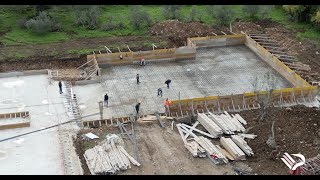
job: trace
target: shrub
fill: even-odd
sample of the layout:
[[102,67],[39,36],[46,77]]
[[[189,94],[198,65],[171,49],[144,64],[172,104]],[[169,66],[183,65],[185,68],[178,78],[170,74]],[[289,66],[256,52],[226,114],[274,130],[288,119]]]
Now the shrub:
[[218,5],[216,6],[208,6],[207,9],[207,13],[215,19],[217,24],[220,25],[227,25],[232,21],[234,14],[234,12],[230,6],[224,5]]
[[197,20],[197,12],[196,5],[193,5],[190,12],[189,17],[189,21],[191,21],[192,22]]
[[165,18],[166,19],[179,19],[181,15],[180,16],[180,11],[178,10],[180,10],[182,6],[180,5],[164,5],[163,8],[163,15]]
[[137,5],[139,6],[132,6],[129,15],[129,19],[130,23],[133,27],[135,29],[139,29],[144,25],[148,26],[148,27],[152,25],[152,21],[150,15],[145,11],[143,9],[141,5]]
[[32,30],[34,32],[38,34],[43,34],[47,32],[52,32],[55,24],[51,17],[48,16],[46,12],[41,12],[40,11],[39,16],[35,17],[35,19],[31,19],[26,22],[25,24],[27,28]]
[[18,27],[22,29],[25,29],[26,28],[26,24],[27,20],[26,18],[20,18],[22,19],[18,19],[17,22],[16,21]]
[[76,16],[75,20],[75,24],[78,26],[86,27],[89,29],[96,29],[99,25],[98,19],[101,13],[100,14],[100,10],[99,6],[82,6],[78,5],[80,6],[75,6],[76,11],[75,12],[75,16]]

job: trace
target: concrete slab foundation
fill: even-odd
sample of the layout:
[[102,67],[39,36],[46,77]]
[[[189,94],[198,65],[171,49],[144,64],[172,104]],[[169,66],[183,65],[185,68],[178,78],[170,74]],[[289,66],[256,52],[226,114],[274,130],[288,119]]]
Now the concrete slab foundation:
[[[244,45],[208,48],[197,49],[197,60],[189,60],[177,62],[149,64],[146,66],[132,65],[112,66],[101,69],[105,80],[103,88],[99,85],[91,85],[75,87],[75,93],[79,93],[80,104],[89,107],[83,110],[83,115],[99,111],[97,102],[103,100],[104,93],[107,92],[109,96],[109,108],[105,108],[104,113],[104,118],[119,117],[123,117],[135,112],[134,106],[140,99],[142,102],[140,112],[144,114],[151,114],[157,111],[164,112],[164,105],[165,97],[174,100],[180,99],[184,99],[216,95],[225,95],[238,94],[246,92],[252,92],[253,88],[252,84],[257,76],[258,82],[257,88],[260,90],[265,90],[269,87],[265,80],[265,74],[269,73],[275,80],[276,89],[291,87],[293,86],[281,76],[257,56],[257,55]],[[163,93],[163,97],[157,97],[157,89],[162,87]],[[164,83],[168,79],[172,79],[169,90]],[[140,74],[140,82],[137,86],[136,79],[136,74]]]
[[[0,78],[0,114],[11,113],[23,111],[29,111],[30,115],[30,127],[14,129],[6,129],[0,131],[1,136],[1,140],[14,136],[29,132],[57,124],[68,120],[61,99],[57,82],[49,84],[47,75],[31,75],[29,76],[24,76],[5,78]],[[55,128],[49,129],[17,138],[1,142],[0,145],[0,151],[6,154],[5,158],[0,158],[0,174],[59,174],[68,174],[68,167],[63,164],[66,164],[65,156],[71,156],[71,154],[66,154],[62,149],[66,137],[60,134],[58,129],[63,129],[63,127],[57,127]],[[79,167],[76,167],[74,171],[80,173]],[[68,145],[68,149],[72,149],[72,146]]]

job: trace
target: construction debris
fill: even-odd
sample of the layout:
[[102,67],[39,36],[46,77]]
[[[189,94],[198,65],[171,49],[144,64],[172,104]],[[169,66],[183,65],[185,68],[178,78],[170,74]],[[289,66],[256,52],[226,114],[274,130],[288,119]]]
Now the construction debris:
[[253,139],[256,137],[257,137],[257,135],[251,134],[246,134],[238,133],[238,136],[242,137],[244,140],[244,138]]
[[84,134],[84,136],[92,140],[93,139],[98,139],[99,137],[92,133],[86,133],[88,134]]
[[117,135],[113,134],[110,134],[106,136],[107,140],[103,142],[103,143],[85,151],[84,156],[87,163],[89,169],[92,175],[114,174],[118,171],[122,170],[126,170],[131,167],[130,162],[136,166],[140,166],[140,163],[138,162],[125,151],[122,146],[123,142],[122,141]]

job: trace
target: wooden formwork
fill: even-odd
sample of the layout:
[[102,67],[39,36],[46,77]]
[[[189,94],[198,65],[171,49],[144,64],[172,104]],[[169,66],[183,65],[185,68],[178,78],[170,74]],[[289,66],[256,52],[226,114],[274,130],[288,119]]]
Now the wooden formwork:
[[266,91],[253,92],[249,93],[231,95],[223,96],[211,96],[199,98],[187,99],[177,100],[173,100],[170,107],[170,111],[173,115],[177,113],[181,116],[185,116],[187,111],[191,115],[193,110],[194,113],[201,112],[208,112],[206,111],[215,112],[232,111],[236,111],[260,108],[260,100],[269,99],[270,103],[273,105],[293,104],[302,103],[312,102],[317,93],[317,86],[308,86],[310,87],[290,88],[286,88],[278,90],[274,90],[270,92]]
[[[10,121],[11,120],[13,121],[18,118],[23,118],[21,119],[29,118],[30,116],[28,111],[24,111],[26,112],[18,112],[12,113],[0,114],[0,121],[5,119]],[[28,120],[26,121],[14,123],[2,124],[0,126],[0,130],[7,129],[12,129],[16,128],[29,127],[30,125],[30,121]]]

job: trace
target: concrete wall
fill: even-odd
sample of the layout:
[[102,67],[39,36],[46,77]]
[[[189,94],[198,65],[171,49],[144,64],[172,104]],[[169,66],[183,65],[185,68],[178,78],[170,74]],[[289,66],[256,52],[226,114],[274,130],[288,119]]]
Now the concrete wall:
[[23,76],[34,75],[44,74],[48,74],[48,70],[44,69],[46,70],[38,70],[22,71],[10,72],[4,73],[0,73],[0,78],[9,77]]
[[[245,35],[241,34],[234,34],[236,35],[232,35],[214,36],[202,37],[194,38],[190,38],[190,39],[194,45],[195,43],[196,47],[202,48],[200,47],[215,47],[224,46],[237,45],[244,44],[245,40]],[[190,45],[190,42],[188,41],[189,42],[188,44]]]
[[245,45],[251,49],[254,52],[263,60],[267,63],[274,69],[278,72],[286,79],[296,87],[305,87],[310,86],[310,84],[304,80],[298,75],[288,67],[284,64],[277,58],[274,56],[268,51],[263,47],[251,38],[248,36],[246,36],[246,38]]
[[[160,49],[152,51],[130,52],[115,53],[105,54],[96,54],[96,60],[100,67],[102,67],[110,65],[128,65],[140,61],[143,57],[147,63],[149,61],[160,60],[158,61],[165,60],[172,60],[191,59],[195,59],[196,55],[196,49],[191,47],[184,46],[184,47],[175,48],[167,49]],[[92,59],[94,55],[88,55],[87,58],[88,60]],[[123,55],[123,59],[119,59],[121,53]]]
[[[191,109],[194,109],[194,113],[205,111],[207,109],[212,112],[233,111],[239,111],[243,110],[259,108],[260,107],[257,100],[260,100],[268,98],[268,91],[262,91],[255,93],[248,93],[232,95],[224,96],[210,96],[206,97],[189,99],[177,100],[173,100],[170,107],[170,111],[173,115],[178,114],[179,116],[193,113],[192,112]],[[303,103],[313,101],[317,93],[317,86],[309,86],[311,87],[293,88],[287,88],[279,90],[274,90],[270,95],[270,99],[272,104],[276,105],[280,105],[286,103]]]

